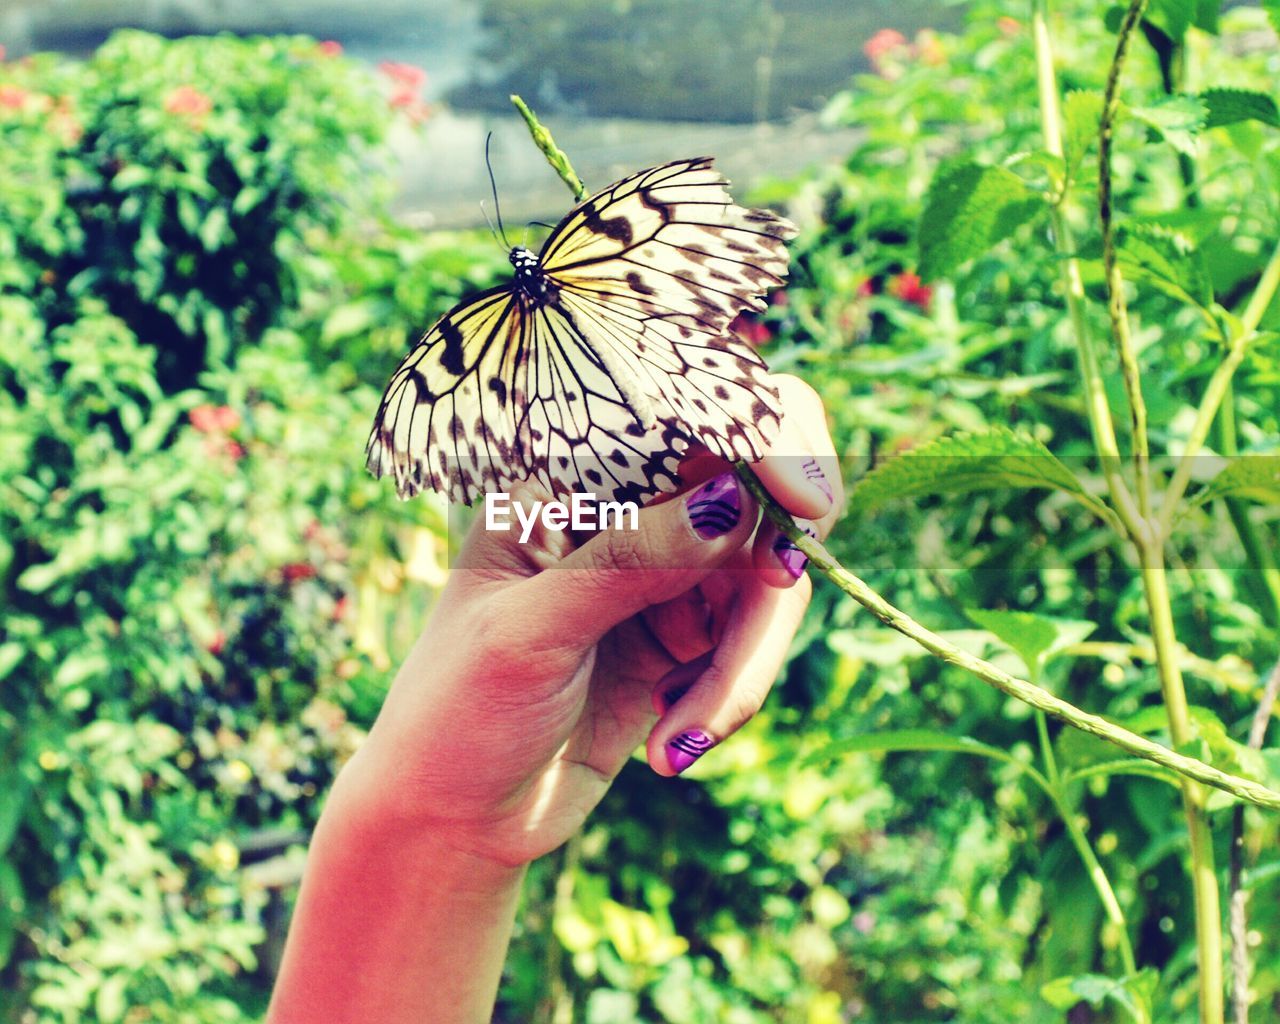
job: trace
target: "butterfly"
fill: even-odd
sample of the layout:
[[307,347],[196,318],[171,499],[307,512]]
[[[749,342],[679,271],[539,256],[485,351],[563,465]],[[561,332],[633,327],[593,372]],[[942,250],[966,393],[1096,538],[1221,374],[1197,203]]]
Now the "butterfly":
[[431,488],[465,504],[533,478],[561,499],[580,492],[613,501],[638,501],[679,488],[678,463],[694,444],[728,460],[760,460],[783,415],[761,357],[728,329],[739,312],[764,309],[763,295],[784,282],[794,225],[768,211],[736,206],[708,156],[674,161],[629,175],[575,206],[551,232],[537,255],[521,245],[510,249],[513,279],[462,302],[440,318],[402,360],[383,395],[366,448],[367,466],[377,478],[390,474],[402,499]]

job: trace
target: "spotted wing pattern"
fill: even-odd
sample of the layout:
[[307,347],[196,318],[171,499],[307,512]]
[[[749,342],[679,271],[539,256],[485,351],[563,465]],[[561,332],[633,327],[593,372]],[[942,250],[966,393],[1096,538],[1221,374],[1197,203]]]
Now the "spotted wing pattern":
[[781,418],[778,400],[759,355],[731,334],[729,324],[742,310],[761,310],[764,293],[784,282],[787,263],[785,242],[796,229],[770,212],[736,206],[708,157],[678,161],[630,175],[572,209],[548,238],[538,259],[546,293],[535,298],[515,285],[492,290],[454,309],[432,328],[396,371],[382,402],[368,445],[368,465],[375,475],[393,474],[402,498],[427,486],[468,504],[481,494],[533,476],[558,495],[587,491],[614,500],[641,500],[676,487],[679,459],[695,442],[726,458],[759,459]]

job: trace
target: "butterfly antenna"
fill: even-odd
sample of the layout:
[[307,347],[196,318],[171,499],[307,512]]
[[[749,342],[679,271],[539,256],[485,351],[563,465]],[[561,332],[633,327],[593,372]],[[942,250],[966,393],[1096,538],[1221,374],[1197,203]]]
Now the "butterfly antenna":
[[501,216],[500,206],[495,179],[490,158],[490,149],[493,133],[489,132],[486,137],[485,158],[491,186],[498,226],[498,231],[504,244],[509,250],[511,246],[506,236]]
[[[490,217],[483,201],[480,201],[480,207],[481,211],[485,218],[487,224],[496,244],[503,245],[503,241],[499,236],[498,232],[494,225],[493,221]],[[505,248],[510,249],[509,245]]]

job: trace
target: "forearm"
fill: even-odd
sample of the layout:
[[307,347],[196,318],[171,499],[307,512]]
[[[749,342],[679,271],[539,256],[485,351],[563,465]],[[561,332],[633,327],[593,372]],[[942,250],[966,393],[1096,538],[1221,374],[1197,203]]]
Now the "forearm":
[[353,762],[337,781],[312,840],[307,866],[267,1024],[339,1024],[374,1021],[384,1024],[475,1024],[490,1021],[524,871],[449,850],[426,829],[380,810],[376,792]]

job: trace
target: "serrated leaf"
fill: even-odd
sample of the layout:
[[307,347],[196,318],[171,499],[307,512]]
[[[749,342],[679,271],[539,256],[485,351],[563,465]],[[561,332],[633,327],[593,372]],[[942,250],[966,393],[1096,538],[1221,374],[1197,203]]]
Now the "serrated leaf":
[[1104,100],[1101,92],[1090,90],[1075,90],[1066,95],[1063,106],[1063,115],[1065,123],[1064,152],[1068,175],[1074,177],[1089,148],[1097,138]]
[[1117,261],[1127,276],[1136,281],[1144,281],[1176,299],[1210,312],[1213,302],[1213,288],[1211,276],[1204,256],[1181,234],[1152,225],[1127,225],[1117,232]]
[[1009,487],[1054,489],[1064,491],[1105,517],[1106,512],[1096,498],[1087,493],[1076,476],[1042,444],[1033,438],[1002,427],[996,427],[982,433],[964,433],[944,437],[903,454],[872,471],[854,489],[851,496],[851,508],[865,511],[903,497],[962,492]]
[[989,609],[965,609],[965,614],[973,621],[993,634],[1020,657],[1033,681],[1038,680],[1045,662],[1053,651],[1069,644],[1080,642],[1097,628],[1094,623],[1077,620],[1057,619],[1025,611]]
[[944,276],[962,264],[984,253],[1029,220],[1046,205],[1043,198],[1028,187],[1022,179],[1006,168],[964,162],[940,172],[931,185],[920,224],[920,274],[926,280]]
[[1166,98],[1154,104],[1140,107],[1127,106],[1129,114],[1149,127],[1178,151],[1189,156],[1195,156],[1196,136],[1204,126],[1207,116],[1206,103],[1199,96],[1178,95]]
[[1225,497],[1239,497],[1261,502],[1280,502],[1280,455],[1245,455],[1230,459],[1224,467],[1196,497],[1196,505]]
[[1248,120],[1256,120],[1273,127],[1280,127],[1280,109],[1270,95],[1257,91],[1233,88],[1213,88],[1200,93],[1200,98],[1206,107],[1205,128],[1211,128]]

